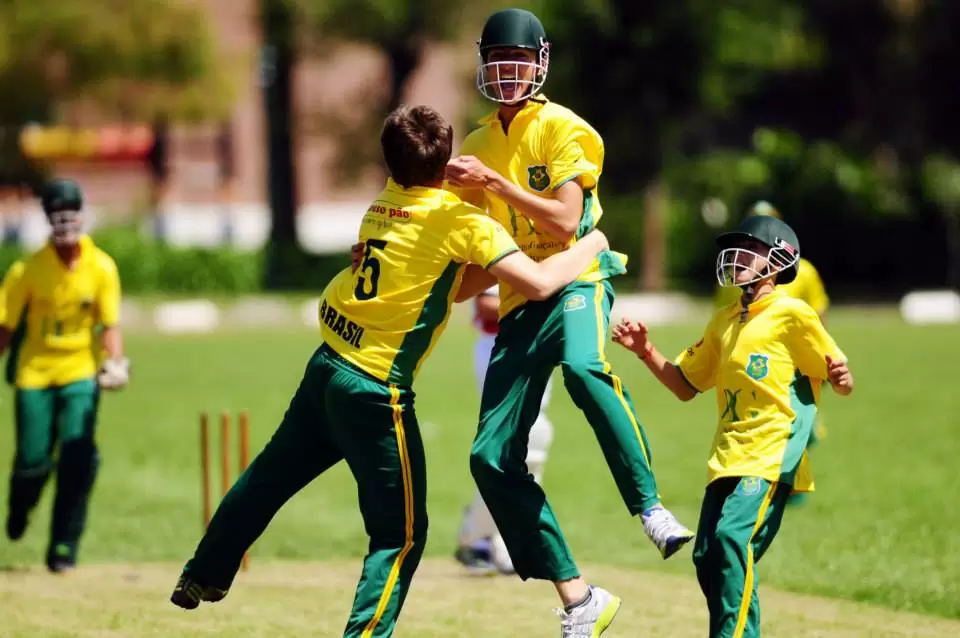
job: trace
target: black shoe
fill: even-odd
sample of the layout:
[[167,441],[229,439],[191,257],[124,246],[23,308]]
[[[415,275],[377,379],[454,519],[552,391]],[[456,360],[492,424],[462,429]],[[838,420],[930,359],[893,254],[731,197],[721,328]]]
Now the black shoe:
[[173,604],[184,609],[191,610],[197,608],[200,602],[209,602],[213,603],[221,601],[226,596],[228,592],[219,588],[204,586],[198,583],[185,575],[181,575],[170,599]]
[[76,558],[75,553],[69,545],[61,543],[56,545],[51,552],[47,559],[47,567],[50,572],[56,574],[63,574],[72,570],[76,567]]
[[16,541],[22,538],[26,530],[28,523],[28,516],[26,511],[18,509],[9,510],[6,525],[6,531],[8,538],[12,541]]

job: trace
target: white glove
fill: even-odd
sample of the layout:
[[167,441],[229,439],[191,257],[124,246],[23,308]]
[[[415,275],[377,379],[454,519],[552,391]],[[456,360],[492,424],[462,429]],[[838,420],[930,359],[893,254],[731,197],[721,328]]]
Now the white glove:
[[130,363],[127,358],[122,357],[118,359],[108,359],[104,361],[97,375],[97,381],[101,388],[109,390],[119,389],[125,386],[129,381],[129,375]]

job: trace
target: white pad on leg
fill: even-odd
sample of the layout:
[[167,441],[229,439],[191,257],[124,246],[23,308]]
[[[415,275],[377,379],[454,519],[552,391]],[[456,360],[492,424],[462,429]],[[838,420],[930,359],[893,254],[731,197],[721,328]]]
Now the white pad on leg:
[[478,491],[473,501],[468,507],[464,515],[459,534],[459,543],[461,547],[468,547],[481,540],[489,538],[497,533],[496,524]]

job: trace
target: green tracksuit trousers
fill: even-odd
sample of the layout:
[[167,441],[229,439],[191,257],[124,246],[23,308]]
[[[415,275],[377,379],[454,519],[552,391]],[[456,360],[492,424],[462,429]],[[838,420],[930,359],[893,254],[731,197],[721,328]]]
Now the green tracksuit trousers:
[[184,572],[200,584],[228,590],[246,552],[287,500],[331,467],[345,459],[357,482],[360,509],[370,541],[344,637],[391,636],[426,543],[427,526],[425,457],[414,408],[414,390],[385,383],[354,367],[324,344],[311,357],[302,380],[275,434],[222,500],[192,559],[186,564]]
[[470,463],[472,474],[505,542],[519,577],[561,581],[580,575],[545,493],[527,470],[525,462],[529,432],[539,413],[541,398],[553,370],[559,364],[568,393],[591,425],[628,511],[635,516],[659,502],[647,439],[629,396],[604,355],[614,291],[608,281],[597,283],[576,282],[544,302],[528,302],[502,319],[483,386],[479,428],[471,450]]

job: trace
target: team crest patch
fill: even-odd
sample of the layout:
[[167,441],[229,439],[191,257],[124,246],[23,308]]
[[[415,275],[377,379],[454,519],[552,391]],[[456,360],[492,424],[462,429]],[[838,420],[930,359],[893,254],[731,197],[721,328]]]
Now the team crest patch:
[[583,295],[578,294],[568,298],[564,304],[564,312],[574,311],[582,309],[586,307],[586,301]]
[[528,167],[528,184],[533,190],[542,192],[550,185],[550,178],[546,166],[542,165]]
[[749,359],[746,365],[746,371],[748,376],[757,381],[764,379],[768,374],[769,370],[768,365],[768,356],[760,354],[750,354]]
[[742,477],[736,488],[736,493],[740,495],[747,496],[755,495],[761,491],[761,479],[758,477]]

